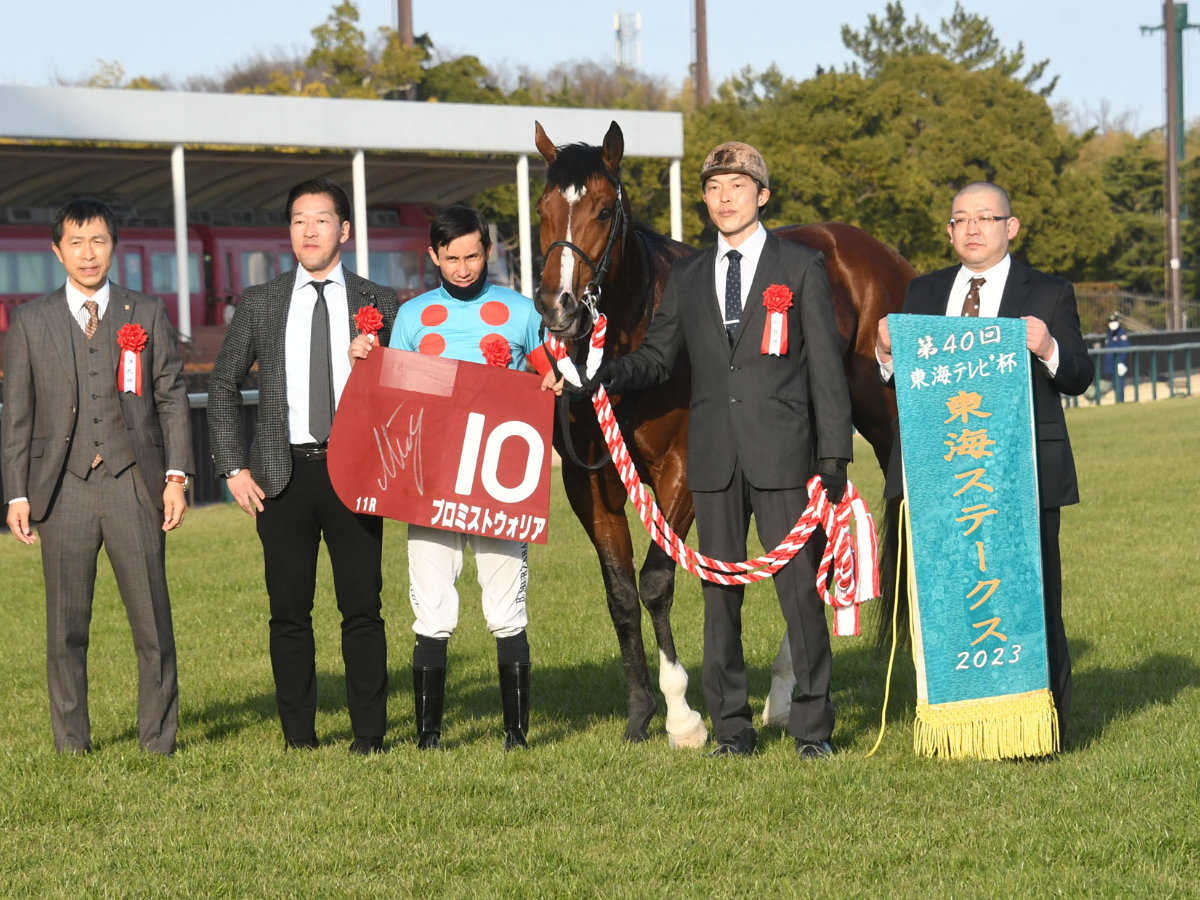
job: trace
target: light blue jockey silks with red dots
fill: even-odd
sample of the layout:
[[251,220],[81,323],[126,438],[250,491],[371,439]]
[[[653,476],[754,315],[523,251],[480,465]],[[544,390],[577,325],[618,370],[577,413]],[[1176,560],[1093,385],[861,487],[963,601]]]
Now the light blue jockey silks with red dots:
[[532,300],[512,290],[488,283],[477,297],[468,301],[456,300],[441,287],[410,299],[401,306],[391,334],[390,347],[453,359],[483,364],[488,362],[480,345],[491,342],[498,336],[507,343],[512,357],[508,367],[524,371],[527,354],[539,345],[540,318]]

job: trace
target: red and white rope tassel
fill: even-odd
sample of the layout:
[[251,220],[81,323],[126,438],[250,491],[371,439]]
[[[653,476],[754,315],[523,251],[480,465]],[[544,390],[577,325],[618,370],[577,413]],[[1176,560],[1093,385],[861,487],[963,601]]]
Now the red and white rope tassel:
[[[825,531],[828,540],[815,578],[822,599],[835,610],[834,635],[859,635],[859,606],[880,594],[874,522],[867,507],[854,486],[848,482],[843,500],[835,507],[829,504],[818,475],[808,481],[809,503],[799,520],[777,548],[755,559],[734,563],[712,559],[687,546],[667,523],[650,492],[644,486],[628,453],[604,386],[598,384],[592,401],[613,461],[641,520],[656,543],[685,570],[705,580],[728,585],[752,583],[774,575],[803,548],[818,525]],[[598,370],[603,354],[607,318],[600,314],[594,325],[586,367],[590,378]],[[582,381],[563,344],[551,335],[546,343],[563,376],[577,387]],[[832,568],[833,591],[825,589]]]

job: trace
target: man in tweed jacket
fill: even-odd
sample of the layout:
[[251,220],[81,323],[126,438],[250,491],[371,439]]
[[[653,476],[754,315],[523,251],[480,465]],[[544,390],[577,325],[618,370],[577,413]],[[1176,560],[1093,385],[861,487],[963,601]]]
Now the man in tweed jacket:
[[[105,203],[85,198],[67,203],[51,226],[54,250],[68,273],[65,286],[16,309],[6,343],[2,426],[3,480],[9,499],[7,522],[14,537],[28,545],[41,541],[47,604],[47,669],[53,739],[58,752],[85,753],[91,748],[88,708],[87,652],[98,551],[103,544],[111,561],[131,629],[138,660],[138,731],[140,747],[150,753],[169,754],[175,750],[178,702],[175,647],[164,560],[165,533],[181,524],[186,506],[186,476],[193,468],[188,402],[174,335],[163,301],[114,285],[107,278],[117,245],[116,217]],[[121,345],[132,334],[144,343],[127,378]]]
[[[270,603],[270,652],[285,746],[292,749],[317,747],[315,643],[311,621],[319,544],[323,536],[331,559],[338,607],[342,614],[342,643],[348,704],[354,738],[350,751],[365,755],[382,750],[385,729],[387,688],[386,645],[381,608],[382,519],[352,512],[341,503],[330,484],[325,455],[333,411],[350,372],[347,350],[356,333],[355,316],[363,306],[376,306],[385,321],[378,339],[387,342],[398,308],[396,291],[358,277],[343,267],[339,248],[349,237],[350,204],[343,189],[327,179],[313,179],[291,189],[286,208],[297,269],[246,290],[219,353],[210,381],[208,412],[213,461],[239,505],[255,519],[264,554],[266,584]],[[256,361],[260,393],[256,434],[247,454],[239,426],[240,385]]]

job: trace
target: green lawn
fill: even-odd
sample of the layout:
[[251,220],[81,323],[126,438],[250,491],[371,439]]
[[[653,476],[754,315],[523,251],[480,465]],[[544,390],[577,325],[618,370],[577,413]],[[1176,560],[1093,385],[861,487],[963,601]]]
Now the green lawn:
[[[532,753],[503,753],[493,643],[482,622],[472,566],[464,574],[464,620],[452,643],[444,753],[417,753],[413,741],[404,527],[388,523],[385,606],[391,646],[390,754],[367,760],[352,757],[329,566],[323,564],[317,611],[321,751],[285,755],[274,710],[260,548],[249,519],[232,507],[196,509],[168,545],[182,696],[179,753],[169,760],[146,757],[136,747],[134,654],[110,569],[102,562],[92,631],[91,706],[95,752],[86,758],[59,758],[52,751],[45,686],[43,594],[39,555],[6,536],[0,542],[0,666],[5,688],[0,713],[0,895],[23,897],[597,896],[608,897],[835,897],[1200,896],[1200,613],[1197,606],[1200,400],[1068,410],[1085,503],[1063,514],[1064,606],[1075,666],[1075,701],[1064,754],[1049,763],[978,763],[916,759],[912,752],[914,680],[908,656],[898,661],[887,733],[874,758],[886,665],[863,636],[835,642],[836,757],[824,764],[800,764],[785,733],[766,728],[752,760],[708,760],[695,751],[669,751],[659,715],[647,745],[624,745],[624,684],[595,558],[556,488],[549,546],[531,548],[530,633],[534,656]],[[750,588],[744,628],[756,709],[760,709],[782,625],[769,583]],[[693,676],[688,699],[700,709],[701,620],[698,582],[681,574],[674,620],[683,661]],[[850,474],[869,499],[882,491],[867,452]]]

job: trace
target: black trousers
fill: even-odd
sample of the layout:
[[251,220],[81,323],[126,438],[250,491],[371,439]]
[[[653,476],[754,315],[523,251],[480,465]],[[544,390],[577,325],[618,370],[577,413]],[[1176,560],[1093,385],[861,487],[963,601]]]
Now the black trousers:
[[382,518],[352,513],[333,492],[325,459],[313,460],[294,450],[291,480],[279,496],[263,500],[264,511],[257,516],[257,529],[264,551],[265,575],[270,604],[270,651],[281,723],[285,739],[301,742],[314,740],[317,702],[315,648],[311,614],[314,601],[317,559],[320,541],[323,535],[332,565],[337,606],[342,615],[342,651],[345,667],[347,700],[353,733],[361,737],[383,737],[386,727],[387,670],[384,623],[381,613]]
[[1069,651],[1062,614],[1061,565],[1059,545],[1060,508],[1041,509],[1040,526],[1040,537],[1043,571],[1044,604],[1046,621],[1049,680],[1060,726],[1060,735],[1064,735],[1072,698],[1072,678]]
[[[835,712],[829,697],[832,658],[824,607],[815,587],[815,553],[810,543],[774,576],[774,584],[785,622],[796,681],[788,725],[790,735],[805,740],[828,740],[832,734]],[[746,540],[751,512],[755,517],[759,537],[766,550],[775,548],[795,524],[808,504],[807,490],[801,488],[778,490],[758,490],[747,482],[739,464],[727,489],[716,492],[693,492],[700,551],[713,558],[733,562],[746,559]],[[705,607],[703,681],[705,698],[717,741],[728,739],[752,724],[741,636],[741,614],[744,586],[725,586],[705,581],[702,587]]]

